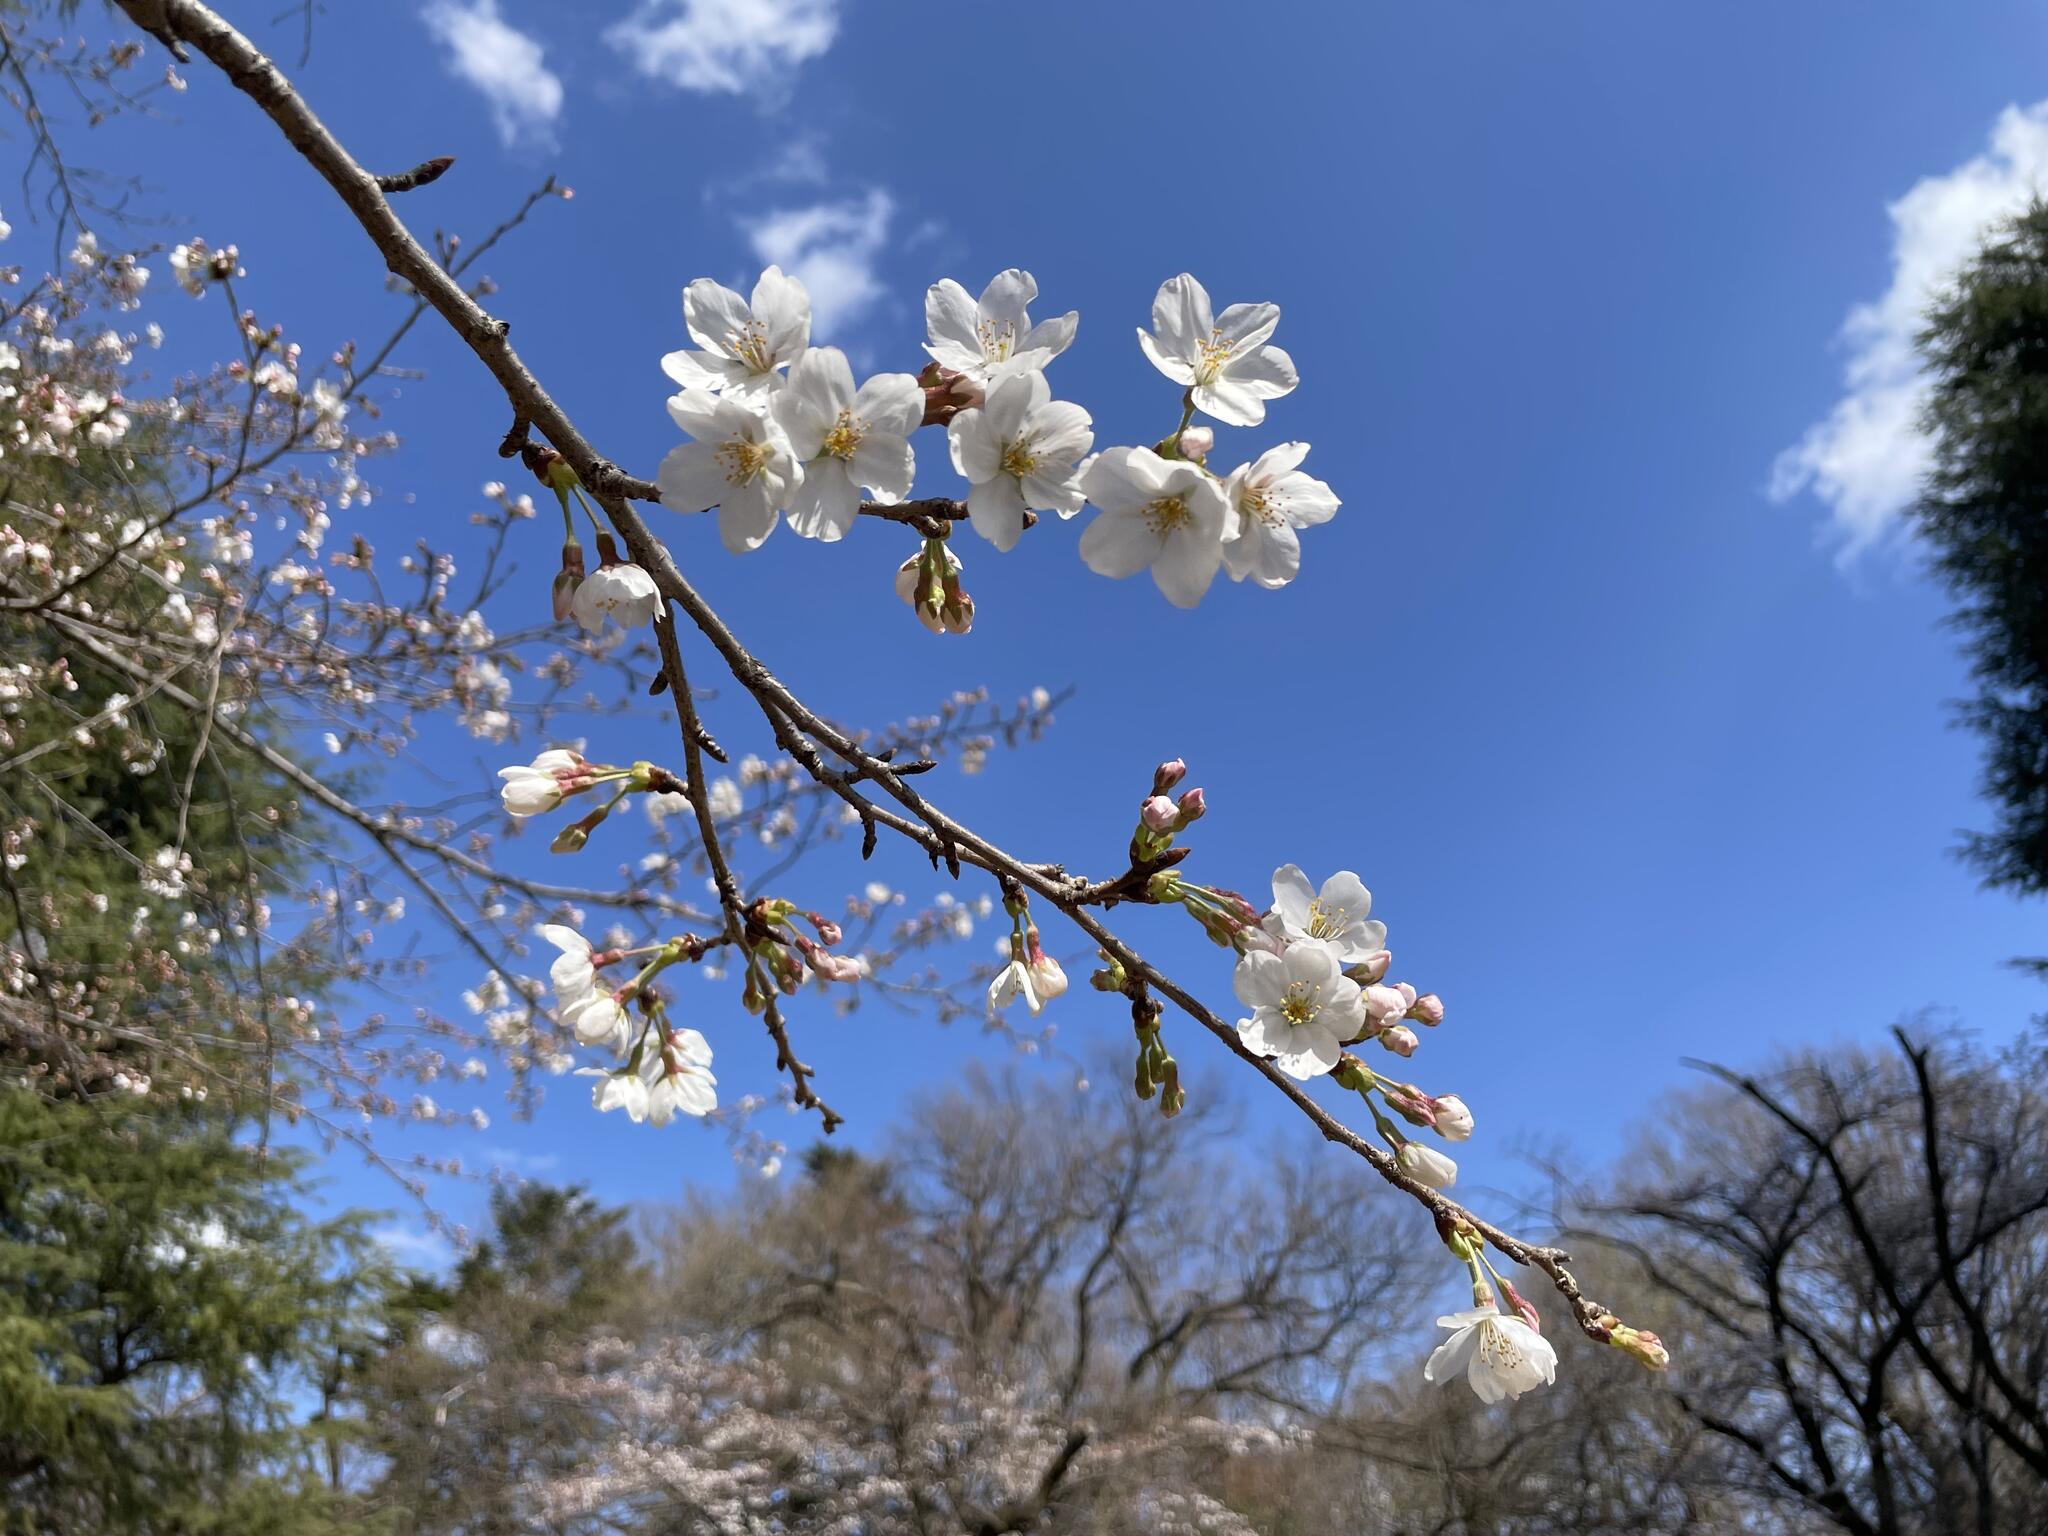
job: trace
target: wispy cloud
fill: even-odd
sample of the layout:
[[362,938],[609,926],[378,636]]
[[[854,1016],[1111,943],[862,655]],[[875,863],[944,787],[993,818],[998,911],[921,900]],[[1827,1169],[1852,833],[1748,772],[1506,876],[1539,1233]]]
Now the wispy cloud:
[[455,1246],[437,1232],[396,1222],[391,1222],[370,1229],[368,1235],[400,1263],[420,1268],[437,1269],[449,1264],[455,1256]]
[[794,72],[806,61],[826,53],[837,36],[840,0],[641,0],[633,12],[606,30],[605,39],[625,56],[640,74],[692,92],[748,95],[777,101],[788,96]]
[[523,144],[551,146],[566,96],[560,79],[544,65],[544,48],[537,39],[511,25],[501,15],[497,0],[430,0],[421,13],[426,26],[448,50],[451,72],[484,95],[499,136],[508,147]]
[[1902,511],[1917,497],[1932,451],[1920,425],[1927,387],[1913,342],[1930,305],[1979,247],[1990,227],[2021,209],[2048,184],[2048,100],[2028,108],[2008,107],[1995,123],[1988,150],[1947,172],[1920,180],[1888,209],[1893,228],[1893,280],[1882,298],[1852,308],[1841,333],[1849,354],[1843,398],[1797,442],[1778,456],[1773,468],[1770,495],[1781,502],[1808,490],[1826,504],[1844,562],[1895,534]]
[[877,271],[895,212],[894,198],[878,187],[856,198],[825,201],[777,210],[761,217],[741,220],[755,255],[763,262],[777,264],[803,281],[811,296],[814,339],[834,340],[867,315],[886,291]]

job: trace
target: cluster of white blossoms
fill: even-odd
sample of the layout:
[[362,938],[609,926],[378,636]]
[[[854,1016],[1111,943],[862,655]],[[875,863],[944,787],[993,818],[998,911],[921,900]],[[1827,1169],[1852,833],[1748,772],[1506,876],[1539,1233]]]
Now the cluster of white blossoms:
[[[684,324],[695,346],[667,353],[661,367],[678,388],[666,408],[688,440],[666,454],[655,477],[663,506],[685,513],[716,511],[722,543],[736,554],[758,549],[784,519],[798,536],[836,542],[852,529],[866,499],[887,508],[908,500],[917,472],[911,438],[921,426],[944,427],[951,464],[966,481],[967,522],[1000,551],[1012,550],[1039,512],[1072,519],[1092,503],[1099,512],[1079,543],[1090,569],[1118,578],[1149,570],[1166,598],[1182,608],[1197,605],[1219,571],[1270,588],[1287,584],[1300,570],[1299,529],[1330,519],[1340,503],[1328,486],[1300,470],[1309,446],[1287,442],[1224,474],[1210,468],[1214,430],[1191,424],[1197,411],[1231,427],[1260,425],[1268,401],[1291,393],[1299,380],[1292,359],[1270,341],[1281,315],[1273,303],[1233,304],[1215,316],[1203,285],[1185,273],[1161,285],[1153,305],[1153,329],[1137,333],[1146,356],[1182,390],[1179,425],[1153,445],[1094,449],[1094,421],[1082,406],[1053,398],[1046,370],[1076,339],[1077,312],[1034,323],[1029,310],[1039,291],[1029,272],[1000,272],[976,299],[951,278],[932,285],[926,297],[928,363],[921,373],[882,372],[859,382],[840,348],[811,345],[811,299],[801,281],[771,265],[746,297],[706,277],[683,290]],[[557,612],[596,630],[608,617],[629,628],[661,612],[651,577],[612,554],[587,578],[572,521],[556,593]],[[934,632],[966,633],[973,616],[942,526],[898,572],[897,590]],[[565,466],[542,471],[565,501],[578,490]]]
[[[685,957],[683,947],[671,943],[638,950],[597,950],[575,930],[551,923],[538,931],[560,951],[550,971],[558,1017],[572,1029],[580,1043],[623,1055],[623,1065],[614,1068],[584,1067],[577,1074],[597,1077],[592,1100],[598,1110],[623,1109],[633,1121],[665,1125],[678,1113],[699,1118],[716,1108],[716,1080],[711,1071],[712,1049],[699,1031],[670,1025],[661,1001],[647,986],[665,965]],[[598,973],[614,963],[639,956],[651,957],[634,975],[616,987]],[[641,1019],[636,1031],[632,1006],[638,1002]]]

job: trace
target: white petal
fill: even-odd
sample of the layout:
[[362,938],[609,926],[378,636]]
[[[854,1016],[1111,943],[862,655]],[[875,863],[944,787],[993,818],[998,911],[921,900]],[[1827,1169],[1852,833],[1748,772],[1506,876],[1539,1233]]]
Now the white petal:
[[787,520],[793,532],[802,537],[833,543],[844,537],[857,521],[860,499],[858,489],[842,464],[829,460],[813,465],[791,499]]
[[1222,561],[1223,547],[1220,537],[1204,538],[1186,531],[1165,540],[1152,569],[1155,583],[1172,604],[1183,609],[1195,608],[1211,585]]
[[993,430],[986,412],[980,408],[970,408],[957,414],[948,426],[949,449],[955,469],[974,486],[1000,477],[1004,447]]
[[736,554],[749,552],[759,547],[772,532],[778,519],[778,513],[766,492],[755,482],[744,486],[730,487],[719,507],[719,530],[721,539],[728,551]]
[[700,346],[721,356],[730,356],[729,342],[732,335],[745,333],[753,318],[752,312],[739,294],[708,278],[699,278],[684,289],[683,303],[686,328]]
[[715,445],[707,442],[691,442],[672,448],[661,462],[656,477],[663,507],[676,512],[700,512],[718,504],[730,487],[716,454]]
[[1090,569],[1104,576],[1121,579],[1147,568],[1158,558],[1162,540],[1140,513],[1133,511],[1105,511],[1100,513],[1084,531],[1079,543],[1079,554]]
[[924,394],[915,377],[906,373],[885,373],[873,376],[863,383],[853,398],[851,409],[869,433],[906,438],[922,423],[925,407]]
[[972,487],[968,500],[970,520],[976,531],[1002,551],[1013,549],[1022,534],[1024,515],[1027,509],[1021,488],[1015,477],[998,473],[991,479]]
[[914,458],[910,444],[900,435],[870,433],[857,445],[850,461],[852,477],[857,483],[868,486],[879,500],[890,502],[901,500],[910,490],[915,475]]

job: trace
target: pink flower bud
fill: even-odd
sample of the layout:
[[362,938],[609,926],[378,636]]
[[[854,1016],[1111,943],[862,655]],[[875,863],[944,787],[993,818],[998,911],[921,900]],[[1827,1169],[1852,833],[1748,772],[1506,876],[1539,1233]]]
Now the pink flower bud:
[[1420,995],[1405,1016],[1414,1022],[1433,1027],[1441,1024],[1445,1016],[1445,1007],[1440,997],[1433,993]]
[[1182,794],[1178,802],[1179,824],[1185,826],[1201,818],[1206,813],[1206,803],[1203,789],[1197,787]]
[[571,537],[563,546],[560,570],[554,579],[551,593],[554,618],[558,621],[569,619],[575,593],[585,578],[586,570],[581,543]]
[[1385,1030],[1379,1037],[1379,1042],[1388,1050],[1404,1058],[1411,1057],[1419,1045],[1419,1038],[1412,1029],[1402,1025]]
[[1174,801],[1163,795],[1155,795],[1147,800],[1142,808],[1141,817],[1144,825],[1153,832],[1162,833],[1170,831],[1176,826],[1180,811]]
[[1523,1320],[1534,1331],[1541,1333],[1541,1320],[1537,1309],[1515,1289],[1512,1283],[1504,1278],[1500,1281],[1502,1293],[1511,1310]]
[[1164,795],[1174,789],[1186,775],[1187,769],[1183,760],[1176,759],[1160,764],[1155,770],[1152,788],[1153,795]]
[[817,932],[821,941],[827,945],[837,945],[842,940],[842,930],[837,923],[816,912],[806,912],[804,916]]
[[1363,998],[1370,1022],[1382,1028],[1392,1026],[1404,1016],[1409,1002],[1395,988],[1374,982],[1363,989]]
[[1182,457],[1194,460],[1202,460],[1213,450],[1215,439],[1213,430],[1205,426],[1194,425],[1187,428],[1180,434],[1179,449]]
[[1391,966],[1391,953],[1382,949],[1360,963],[1348,968],[1346,973],[1363,986],[1381,982]]

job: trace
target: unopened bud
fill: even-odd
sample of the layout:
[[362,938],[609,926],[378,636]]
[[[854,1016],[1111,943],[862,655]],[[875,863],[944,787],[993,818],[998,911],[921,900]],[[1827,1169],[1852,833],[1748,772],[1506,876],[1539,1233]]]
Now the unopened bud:
[[816,912],[806,912],[804,916],[818,934],[821,941],[828,945],[838,945],[842,939],[842,930],[837,923]]
[[1474,1130],[1474,1120],[1471,1110],[1457,1094],[1437,1096],[1433,1101],[1436,1131],[1447,1140],[1461,1142],[1469,1139]]
[[551,592],[553,617],[558,621],[566,620],[570,615],[575,593],[587,575],[582,546],[575,538],[569,538],[563,546],[560,569],[554,579]]
[[1383,1031],[1378,1038],[1380,1044],[1393,1053],[1404,1058],[1411,1057],[1419,1046],[1419,1038],[1412,1029],[1402,1025]]
[[1345,973],[1364,987],[1382,981],[1391,966],[1391,953],[1383,949],[1370,956],[1365,960],[1347,968]]
[[918,376],[918,382],[925,395],[925,407],[922,424],[928,426],[944,426],[962,410],[981,407],[985,402],[985,392],[980,384],[966,374],[945,368],[933,361]]
[[563,827],[551,841],[550,851],[557,853],[574,853],[582,850],[587,843],[590,829],[580,821]]
[[1537,1309],[1515,1289],[1512,1283],[1503,1278],[1500,1283],[1502,1294],[1512,1311],[1537,1332],[1541,1333],[1541,1320]]
[[1165,795],[1175,788],[1185,776],[1187,771],[1186,764],[1179,758],[1161,764],[1155,770],[1152,788],[1153,795]]
[[1175,802],[1164,795],[1154,795],[1146,801],[1141,810],[1141,820],[1146,828],[1156,833],[1164,833],[1173,830],[1179,819],[1179,809]]
[[1655,1333],[1629,1327],[1610,1314],[1605,1314],[1597,1321],[1609,1331],[1609,1344],[1627,1353],[1652,1370],[1664,1370],[1669,1364],[1669,1352]]
[[1169,904],[1179,902],[1182,898],[1180,879],[1169,871],[1161,871],[1151,877],[1147,885],[1147,894],[1152,903]]
[[1457,1176],[1457,1165],[1451,1158],[1434,1149],[1415,1142],[1404,1142],[1397,1152],[1396,1159],[1399,1171],[1416,1182],[1438,1190],[1454,1187]]
[[1419,996],[1405,1015],[1409,1020],[1433,1027],[1441,1024],[1445,1016],[1445,1007],[1440,997],[1433,993]]
[[1108,993],[1121,992],[1127,984],[1127,975],[1120,961],[1106,956],[1107,964],[1091,973],[1090,984],[1093,989]]
[[1177,803],[1178,825],[1183,827],[1201,818],[1207,812],[1204,791],[1198,787],[1182,793]]
[[942,627],[945,632],[964,635],[971,632],[975,610],[974,600],[954,583],[948,582],[947,587],[947,598],[941,609]]
[[1202,460],[1213,450],[1215,439],[1213,430],[1205,426],[1195,425],[1187,428],[1179,434],[1179,449],[1181,457],[1192,460]]

